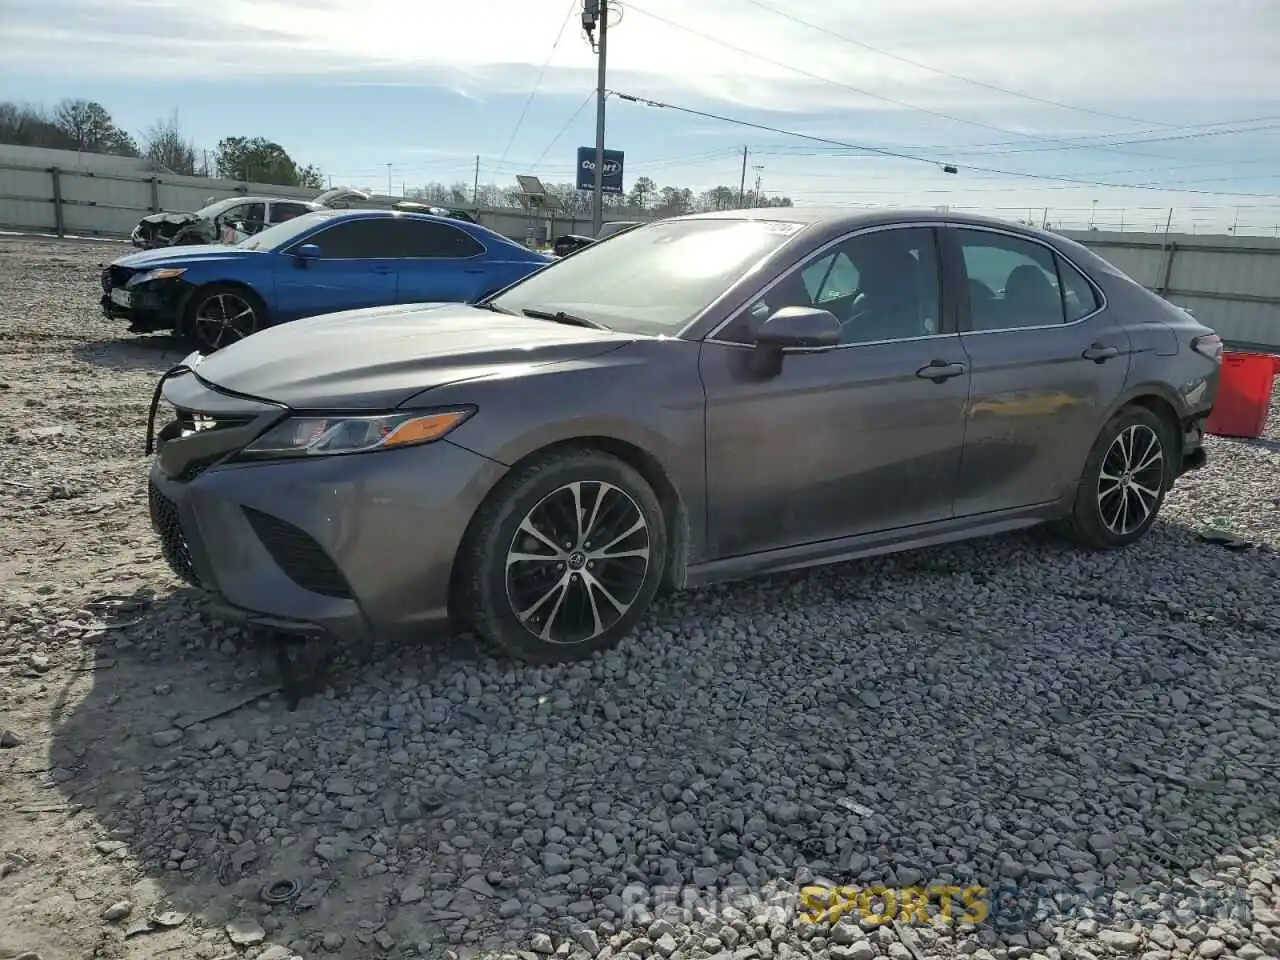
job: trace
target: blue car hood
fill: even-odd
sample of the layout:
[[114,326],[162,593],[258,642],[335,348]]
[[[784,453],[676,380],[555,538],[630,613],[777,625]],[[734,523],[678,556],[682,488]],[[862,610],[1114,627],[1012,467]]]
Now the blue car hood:
[[221,390],[302,410],[391,410],[423,391],[459,381],[515,374],[530,366],[578,360],[608,352],[635,340],[633,335],[572,326],[453,303],[431,303],[372,308],[328,314],[269,327],[201,359],[193,369],[198,378]]
[[175,248],[162,248],[129,254],[113,261],[112,265],[135,269],[144,268],[153,269],[162,267],[191,265],[195,263],[233,260],[258,255],[261,251],[242,249],[227,245],[216,244],[212,245],[194,245]]

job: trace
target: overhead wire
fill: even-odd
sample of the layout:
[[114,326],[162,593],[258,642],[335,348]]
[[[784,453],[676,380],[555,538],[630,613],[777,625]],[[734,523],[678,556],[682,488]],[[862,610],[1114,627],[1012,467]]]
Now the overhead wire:
[[942,69],[892,52],[808,21],[760,0],[743,0],[745,2],[830,37],[880,55],[918,68],[933,73],[1007,95],[1029,101],[1090,115],[1159,127],[1169,127],[1173,125],[1071,104],[1015,90]]
[[544,78],[550,63],[563,38],[565,31],[577,8],[580,0],[570,0],[569,6],[552,45],[530,92],[499,160],[499,165],[504,161],[527,115],[529,108],[539,89]]
[[906,110],[1019,138],[1019,142],[1032,141],[1059,144],[1061,149],[1110,151],[1158,159],[1170,159],[1157,154],[1146,154],[1133,151],[1115,149],[1111,144],[1096,144],[1079,142],[1070,138],[1037,137],[984,121],[963,117],[915,104],[849,84],[739,46],[721,38],[654,13],[628,0],[628,8],[641,15],[714,44],[816,81],[846,89],[868,98],[891,104]]
[[[896,159],[927,164],[950,171],[958,166],[918,155],[865,144],[856,144],[785,129],[639,96],[611,90],[609,93],[627,101],[650,107],[665,109],[740,126]],[[1269,198],[1270,194],[1180,189],[1169,190],[1158,186],[1140,184],[1122,184],[1058,175],[1005,170],[986,166],[963,164],[964,169],[1009,177],[1058,182],[1097,187],[1123,189],[1142,189],[1206,195]]]

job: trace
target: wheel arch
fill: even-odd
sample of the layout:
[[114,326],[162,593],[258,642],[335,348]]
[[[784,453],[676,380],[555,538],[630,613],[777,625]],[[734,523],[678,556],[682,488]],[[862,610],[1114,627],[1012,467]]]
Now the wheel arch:
[[1180,459],[1183,452],[1183,421],[1182,406],[1173,390],[1162,384],[1156,383],[1146,383],[1137,385],[1126,391],[1112,409],[1108,411],[1107,421],[1122,409],[1130,407],[1142,407],[1152,412],[1164,422],[1169,428],[1176,446],[1176,456]]
[[[685,585],[690,539],[690,524],[687,503],[658,458],[649,451],[633,442],[613,436],[600,434],[569,437],[546,443],[527,452],[511,464],[475,507],[461,539],[460,555],[471,539],[486,507],[506,492],[504,480],[528,463],[549,455],[574,450],[592,450],[612,455],[637,471],[653,489],[662,508],[669,547],[662,579],[663,586],[678,590]],[[448,600],[450,619],[461,622],[461,565],[455,560],[451,567]]]

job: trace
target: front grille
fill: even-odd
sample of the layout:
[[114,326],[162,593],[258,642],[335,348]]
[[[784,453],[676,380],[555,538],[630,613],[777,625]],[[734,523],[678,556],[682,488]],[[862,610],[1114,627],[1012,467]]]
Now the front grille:
[[319,544],[301,529],[280,519],[246,506],[242,509],[248,521],[272,559],[293,582],[305,590],[325,596],[342,599],[352,599],[352,592],[341,572]]
[[201,587],[193,566],[190,548],[175,504],[159,490],[154,481],[149,481],[149,505],[152,524],[160,538],[162,553],[167,563],[176,575],[191,586]]

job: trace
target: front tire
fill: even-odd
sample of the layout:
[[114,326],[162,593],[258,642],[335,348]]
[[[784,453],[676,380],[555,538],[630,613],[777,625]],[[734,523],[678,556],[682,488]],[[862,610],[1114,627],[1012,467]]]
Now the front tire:
[[662,508],[652,488],[637,471],[616,457],[588,448],[552,453],[514,471],[480,512],[463,552],[461,586],[464,591],[465,615],[478,634],[505,652],[527,662],[543,664],[579,660],[617,644],[649,608],[662,578],[667,556],[667,536]]
[[198,289],[191,295],[179,327],[179,334],[185,342],[206,355],[230,344],[251,335],[265,324],[266,308],[260,298],[246,289],[231,285],[216,284]]
[[1067,533],[1078,543],[1091,549],[1113,549],[1127,546],[1142,538],[1155,522],[1174,475],[1175,439],[1164,420],[1145,407],[1131,406],[1117,412],[1100,433],[1088,457],[1078,485],[1072,511],[1067,521]]

